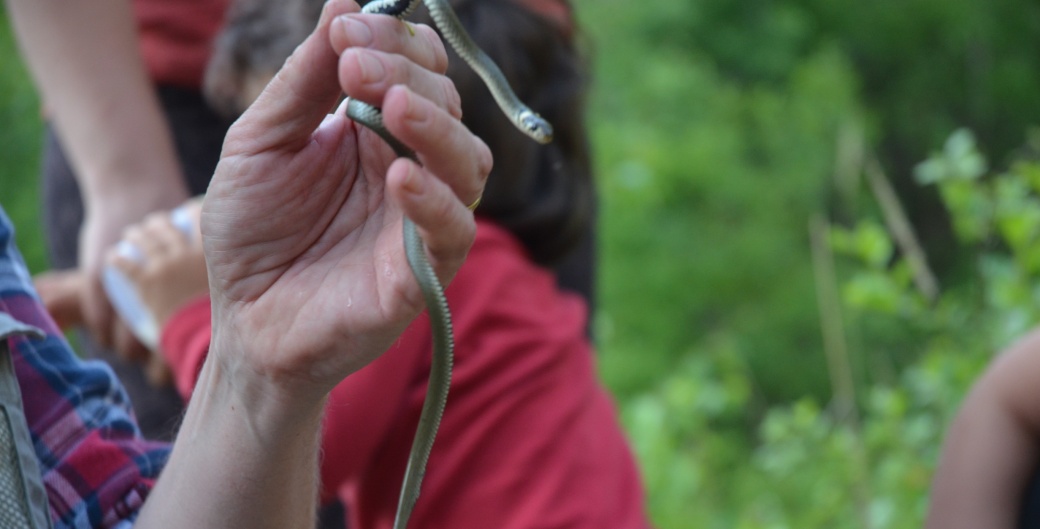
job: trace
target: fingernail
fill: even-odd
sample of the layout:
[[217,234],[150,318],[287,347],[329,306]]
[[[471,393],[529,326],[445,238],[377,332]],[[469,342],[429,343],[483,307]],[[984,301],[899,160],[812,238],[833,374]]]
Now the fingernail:
[[370,53],[362,51],[357,51],[357,59],[361,72],[361,78],[363,83],[370,83],[379,81],[383,79],[385,75],[385,69],[380,59]]
[[415,165],[410,164],[409,169],[402,186],[404,190],[413,195],[417,196],[422,195],[425,186],[423,180],[422,175],[420,175]]
[[356,20],[350,15],[343,15],[337,18],[337,23],[342,24],[344,33],[347,35],[351,43],[356,46],[369,46],[373,41],[373,36],[370,28],[366,23]]

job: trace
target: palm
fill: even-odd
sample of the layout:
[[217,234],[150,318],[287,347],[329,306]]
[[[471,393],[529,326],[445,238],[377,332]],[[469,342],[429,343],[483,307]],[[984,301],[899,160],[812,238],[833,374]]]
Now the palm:
[[[225,299],[213,301],[239,304],[241,317],[250,320],[248,328],[262,329],[261,341],[291,356],[308,355],[355,363],[348,355],[329,355],[319,344],[336,344],[344,350],[378,351],[386,348],[408,318],[419,310],[420,297],[405,260],[401,239],[401,213],[384,197],[383,178],[394,154],[376,136],[366,132],[359,136],[339,118],[324,125],[302,149],[280,148],[239,160],[233,154],[221,164],[237,164],[238,179],[212,186],[203,211],[210,279],[221,284]],[[292,178],[270,173],[273,166],[293,173]],[[343,365],[327,365],[330,375],[340,371]],[[222,211],[242,212],[235,217],[222,215]],[[358,336],[365,336],[366,343],[354,343]],[[343,156],[344,152],[360,153],[354,156]]]

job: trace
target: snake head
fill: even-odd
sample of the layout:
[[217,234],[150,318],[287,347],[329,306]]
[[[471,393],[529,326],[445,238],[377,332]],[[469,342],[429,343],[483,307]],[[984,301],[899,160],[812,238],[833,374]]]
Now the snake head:
[[552,125],[538,114],[530,110],[522,110],[516,120],[516,122],[522,131],[536,141],[542,144],[547,144],[551,142],[553,138],[553,129]]

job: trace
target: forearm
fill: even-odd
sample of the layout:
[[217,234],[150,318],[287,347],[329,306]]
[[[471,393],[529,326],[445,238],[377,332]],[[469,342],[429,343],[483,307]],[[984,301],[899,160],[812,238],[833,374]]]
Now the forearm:
[[324,400],[288,403],[267,392],[257,392],[239,376],[219,361],[216,354],[203,367],[194,397],[190,403],[168,464],[147,501],[135,527],[149,529],[249,527],[254,528],[314,528],[318,493],[318,450]]
[[65,1],[51,0],[7,0],[7,5],[22,51],[38,87],[49,118],[55,126],[77,173],[89,206],[92,197],[130,189],[146,178],[155,191],[147,199],[166,195],[171,205],[183,200],[186,195],[170,134],[139,54],[135,27],[128,0]]

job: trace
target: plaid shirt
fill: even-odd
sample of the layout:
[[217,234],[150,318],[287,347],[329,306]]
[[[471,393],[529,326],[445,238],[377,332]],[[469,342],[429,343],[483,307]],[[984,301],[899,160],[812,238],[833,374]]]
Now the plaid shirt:
[[130,528],[169,453],[168,445],[146,441],[140,436],[126,395],[111,369],[103,363],[78,359],[36,296],[27,270],[14,242],[14,229],[0,206],[0,311],[21,322],[42,330],[46,338],[13,337],[8,340],[24,404],[24,410],[49,501],[51,515],[56,528]]

